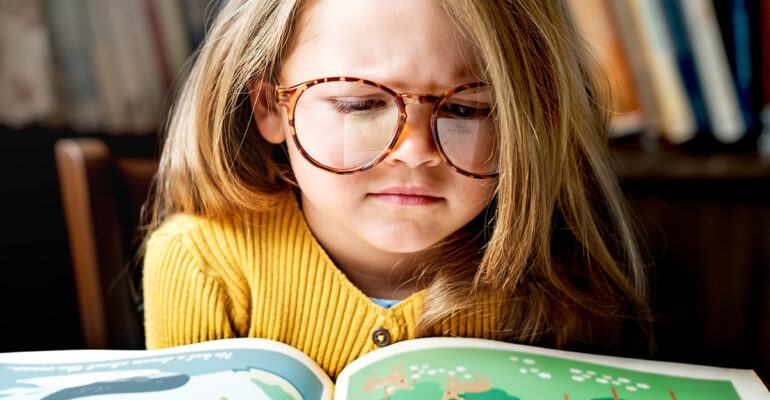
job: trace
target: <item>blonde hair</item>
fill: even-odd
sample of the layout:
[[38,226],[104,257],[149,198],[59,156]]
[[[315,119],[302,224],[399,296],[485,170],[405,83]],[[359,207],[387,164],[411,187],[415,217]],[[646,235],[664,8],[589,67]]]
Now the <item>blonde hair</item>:
[[[645,270],[629,215],[608,158],[607,116],[594,95],[597,91],[582,44],[561,2],[536,0],[485,1],[475,0],[444,0],[444,8],[471,45],[483,69],[476,72],[494,87],[501,140],[501,170],[495,202],[465,230],[444,241],[447,257],[426,264],[422,277],[431,279],[418,335],[449,334],[441,326],[457,312],[475,312],[482,299],[497,298],[504,308],[494,338],[562,347],[583,343],[610,343],[618,339],[623,321],[636,321],[644,331],[649,320]],[[190,213],[215,217],[271,208],[278,194],[292,186],[291,172],[279,146],[269,145],[256,130],[248,95],[250,79],[276,83],[281,59],[290,44],[294,23],[301,14],[299,0],[233,0],[227,3],[216,19],[172,113],[156,185],[150,226],[152,230],[173,213]]]

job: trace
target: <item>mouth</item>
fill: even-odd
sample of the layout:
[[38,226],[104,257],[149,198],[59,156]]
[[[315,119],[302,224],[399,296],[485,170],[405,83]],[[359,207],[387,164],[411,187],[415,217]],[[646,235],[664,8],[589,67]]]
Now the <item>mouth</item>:
[[415,206],[435,204],[443,200],[434,190],[425,187],[409,186],[398,186],[385,189],[375,193],[369,193],[368,196],[376,200],[391,204],[407,206]]

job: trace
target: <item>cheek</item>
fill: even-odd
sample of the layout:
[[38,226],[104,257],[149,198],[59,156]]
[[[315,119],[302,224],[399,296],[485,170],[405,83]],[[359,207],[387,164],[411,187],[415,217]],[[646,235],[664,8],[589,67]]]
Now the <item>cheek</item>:
[[290,161],[293,172],[301,191],[316,204],[334,204],[341,206],[350,201],[354,198],[355,194],[353,190],[358,183],[360,177],[356,175],[341,175],[330,173],[314,166],[302,156],[296,148],[293,142],[288,144]]
[[468,214],[473,214],[473,218],[486,207],[495,195],[497,184],[497,179],[479,179],[464,177],[460,177],[460,180],[455,183],[457,190],[457,194]]

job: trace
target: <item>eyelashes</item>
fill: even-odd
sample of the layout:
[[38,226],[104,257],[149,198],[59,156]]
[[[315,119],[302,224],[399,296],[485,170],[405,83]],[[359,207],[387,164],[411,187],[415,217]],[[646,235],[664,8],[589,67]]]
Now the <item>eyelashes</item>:
[[348,100],[330,99],[330,102],[333,110],[338,112],[347,113],[370,111],[384,108],[388,105],[387,101],[380,99],[349,100]]

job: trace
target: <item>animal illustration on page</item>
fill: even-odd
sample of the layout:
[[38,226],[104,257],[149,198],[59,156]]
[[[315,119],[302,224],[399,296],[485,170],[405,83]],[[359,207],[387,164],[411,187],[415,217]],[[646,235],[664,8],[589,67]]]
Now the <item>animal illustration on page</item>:
[[388,395],[393,393],[400,389],[407,390],[413,390],[414,388],[407,380],[406,376],[403,371],[403,363],[400,363],[397,371],[394,364],[391,368],[391,373],[379,378],[375,377],[378,371],[376,371],[370,375],[370,377],[366,379],[362,392],[370,392],[382,389],[384,392],[384,400],[388,400]]
[[465,400],[465,398],[461,397],[459,393],[479,393],[488,391],[493,389],[484,375],[480,373],[474,373],[473,375],[476,379],[473,381],[460,381],[456,375],[453,380],[451,375],[447,375],[448,382],[441,400]]

